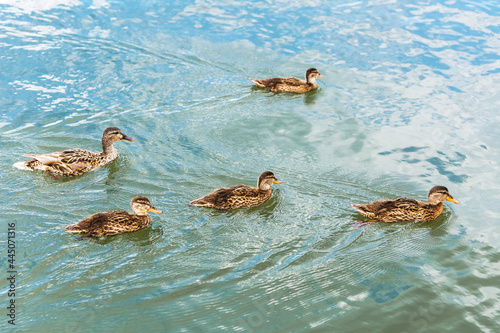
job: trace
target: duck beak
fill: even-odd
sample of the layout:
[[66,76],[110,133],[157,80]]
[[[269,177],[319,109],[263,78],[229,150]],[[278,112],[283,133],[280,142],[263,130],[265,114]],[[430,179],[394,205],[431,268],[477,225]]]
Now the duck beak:
[[125,135],[124,135],[121,140],[130,141],[128,142],[134,141],[134,139]]
[[456,204],[459,204],[459,201],[450,196],[450,198],[449,196],[446,200]]
[[276,184],[280,184],[283,182],[277,179],[274,179],[274,183]]
[[162,213],[162,211],[154,207],[152,207],[148,209],[148,212],[158,213]]
[[318,76],[319,78],[323,78],[324,76],[320,74]]

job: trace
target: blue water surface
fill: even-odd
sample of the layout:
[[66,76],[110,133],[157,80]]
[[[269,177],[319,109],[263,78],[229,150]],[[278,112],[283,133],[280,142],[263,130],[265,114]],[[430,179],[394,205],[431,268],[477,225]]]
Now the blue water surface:
[[[2,163],[0,183],[2,270],[7,278],[8,223],[15,223],[16,325],[8,324],[9,287],[5,278],[1,288],[2,328],[30,332],[369,332],[500,332],[499,182],[500,6],[496,1],[333,1],[156,1],[0,0],[0,156]],[[121,156],[112,164],[79,177],[63,179],[11,168],[28,153],[46,153],[72,147],[99,151],[103,129],[115,125],[136,141],[115,143]],[[376,224],[354,230],[353,224],[362,218],[349,205],[406,196],[425,201],[430,187],[444,184],[461,205],[446,203],[443,215],[429,223]],[[79,240],[63,231],[65,226],[92,214],[119,209],[130,211],[130,199],[145,194],[164,214],[152,214],[152,225],[138,232],[101,239]],[[258,207],[227,212],[188,206],[188,202],[218,188],[242,184],[254,185],[261,172],[271,170],[284,183],[274,186],[273,198]],[[249,79],[282,76],[302,77],[310,66],[322,73],[318,91],[302,95],[276,94],[255,88]]]

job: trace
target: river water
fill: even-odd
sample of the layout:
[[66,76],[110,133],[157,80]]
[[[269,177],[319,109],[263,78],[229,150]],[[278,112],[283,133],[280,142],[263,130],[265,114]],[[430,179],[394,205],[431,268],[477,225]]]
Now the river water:
[[[497,1],[412,0],[336,1],[319,0],[215,1],[0,0],[0,160],[2,272],[8,278],[7,249],[8,223],[15,223],[16,330],[30,332],[352,332],[500,332],[499,151],[500,7]],[[136,141],[115,143],[121,156],[112,164],[74,179],[54,179],[45,175],[11,168],[26,153],[46,153],[72,147],[99,151],[103,129],[115,125]],[[352,225],[362,218],[349,205],[404,196],[424,200],[433,185],[445,185],[461,205],[446,203],[443,215],[429,223],[376,224],[356,229]],[[137,232],[103,239],[79,240],[64,231],[64,227],[94,213],[119,209],[130,210],[130,199],[143,194],[164,214],[152,214],[152,226]],[[218,188],[241,184],[254,185],[261,172],[271,170],[284,183],[274,186],[274,197],[259,207],[228,212],[188,206],[188,202]],[[281,76],[302,77],[309,66],[321,72],[318,91],[303,95],[275,94],[254,88],[248,79]],[[2,328],[12,328],[8,321],[8,280],[1,278]]]

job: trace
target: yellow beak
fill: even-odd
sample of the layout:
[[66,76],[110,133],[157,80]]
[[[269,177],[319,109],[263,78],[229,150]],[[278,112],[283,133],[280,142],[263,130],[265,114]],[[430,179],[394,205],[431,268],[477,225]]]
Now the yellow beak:
[[320,74],[319,73],[318,77],[323,78],[324,76]]
[[148,209],[148,212],[158,213],[162,213],[162,211],[154,207],[152,207]]
[[275,179],[274,182],[276,184],[280,184],[283,182],[277,179]]
[[134,139],[125,135],[124,135],[122,139],[121,140],[129,141],[130,142],[134,141]]
[[450,196],[450,198],[449,196],[446,200],[456,204],[459,204],[459,201]]

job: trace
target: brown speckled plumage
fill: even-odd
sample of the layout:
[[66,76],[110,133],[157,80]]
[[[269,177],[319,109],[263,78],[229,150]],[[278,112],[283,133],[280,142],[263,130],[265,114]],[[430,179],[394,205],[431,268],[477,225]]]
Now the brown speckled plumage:
[[33,157],[34,159],[24,162],[19,162],[13,165],[19,169],[32,170],[41,170],[53,176],[74,176],[82,174],[88,171],[108,164],[118,157],[118,151],[114,148],[113,143],[120,140],[133,141],[133,139],[124,135],[117,127],[109,127],[103,132],[102,141],[103,152],[93,152],[88,150],[76,148],[47,154],[26,154],[23,156]]
[[378,222],[394,222],[411,221],[424,222],[434,220],[443,212],[444,206],[442,202],[446,200],[458,204],[459,202],[450,195],[447,188],[443,186],[435,186],[429,191],[428,198],[428,203],[423,202],[408,198],[400,198],[393,200],[379,201],[367,204],[353,204],[350,206],[363,215]]
[[271,185],[275,183],[282,183],[278,180],[277,180],[272,172],[266,171],[260,175],[257,188],[252,187],[245,185],[239,185],[228,188],[219,189],[199,199],[191,201],[189,205],[215,208],[223,210],[257,206],[268,200],[272,195]]
[[94,214],[82,220],[75,224],[68,225],[64,230],[71,233],[80,233],[87,234],[91,236],[107,236],[136,231],[146,227],[150,224],[151,218],[147,213],[148,211],[157,213],[161,213],[161,211],[151,205],[150,201],[145,197],[141,196],[137,196],[131,200],[131,205],[134,212],[133,214],[123,211],[114,211]]
[[305,75],[306,81],[301,80],[297,78],[292,77],[284,78],[271,78],[258,80],[254,79],[249,79],[255,83],[257,87],[263,88],[269,90],[273,92],[280,92],[303,93],[308,92],[318,88],[316,81],[316,77],[323,77],[316,68],[311,68],[307,70]]

